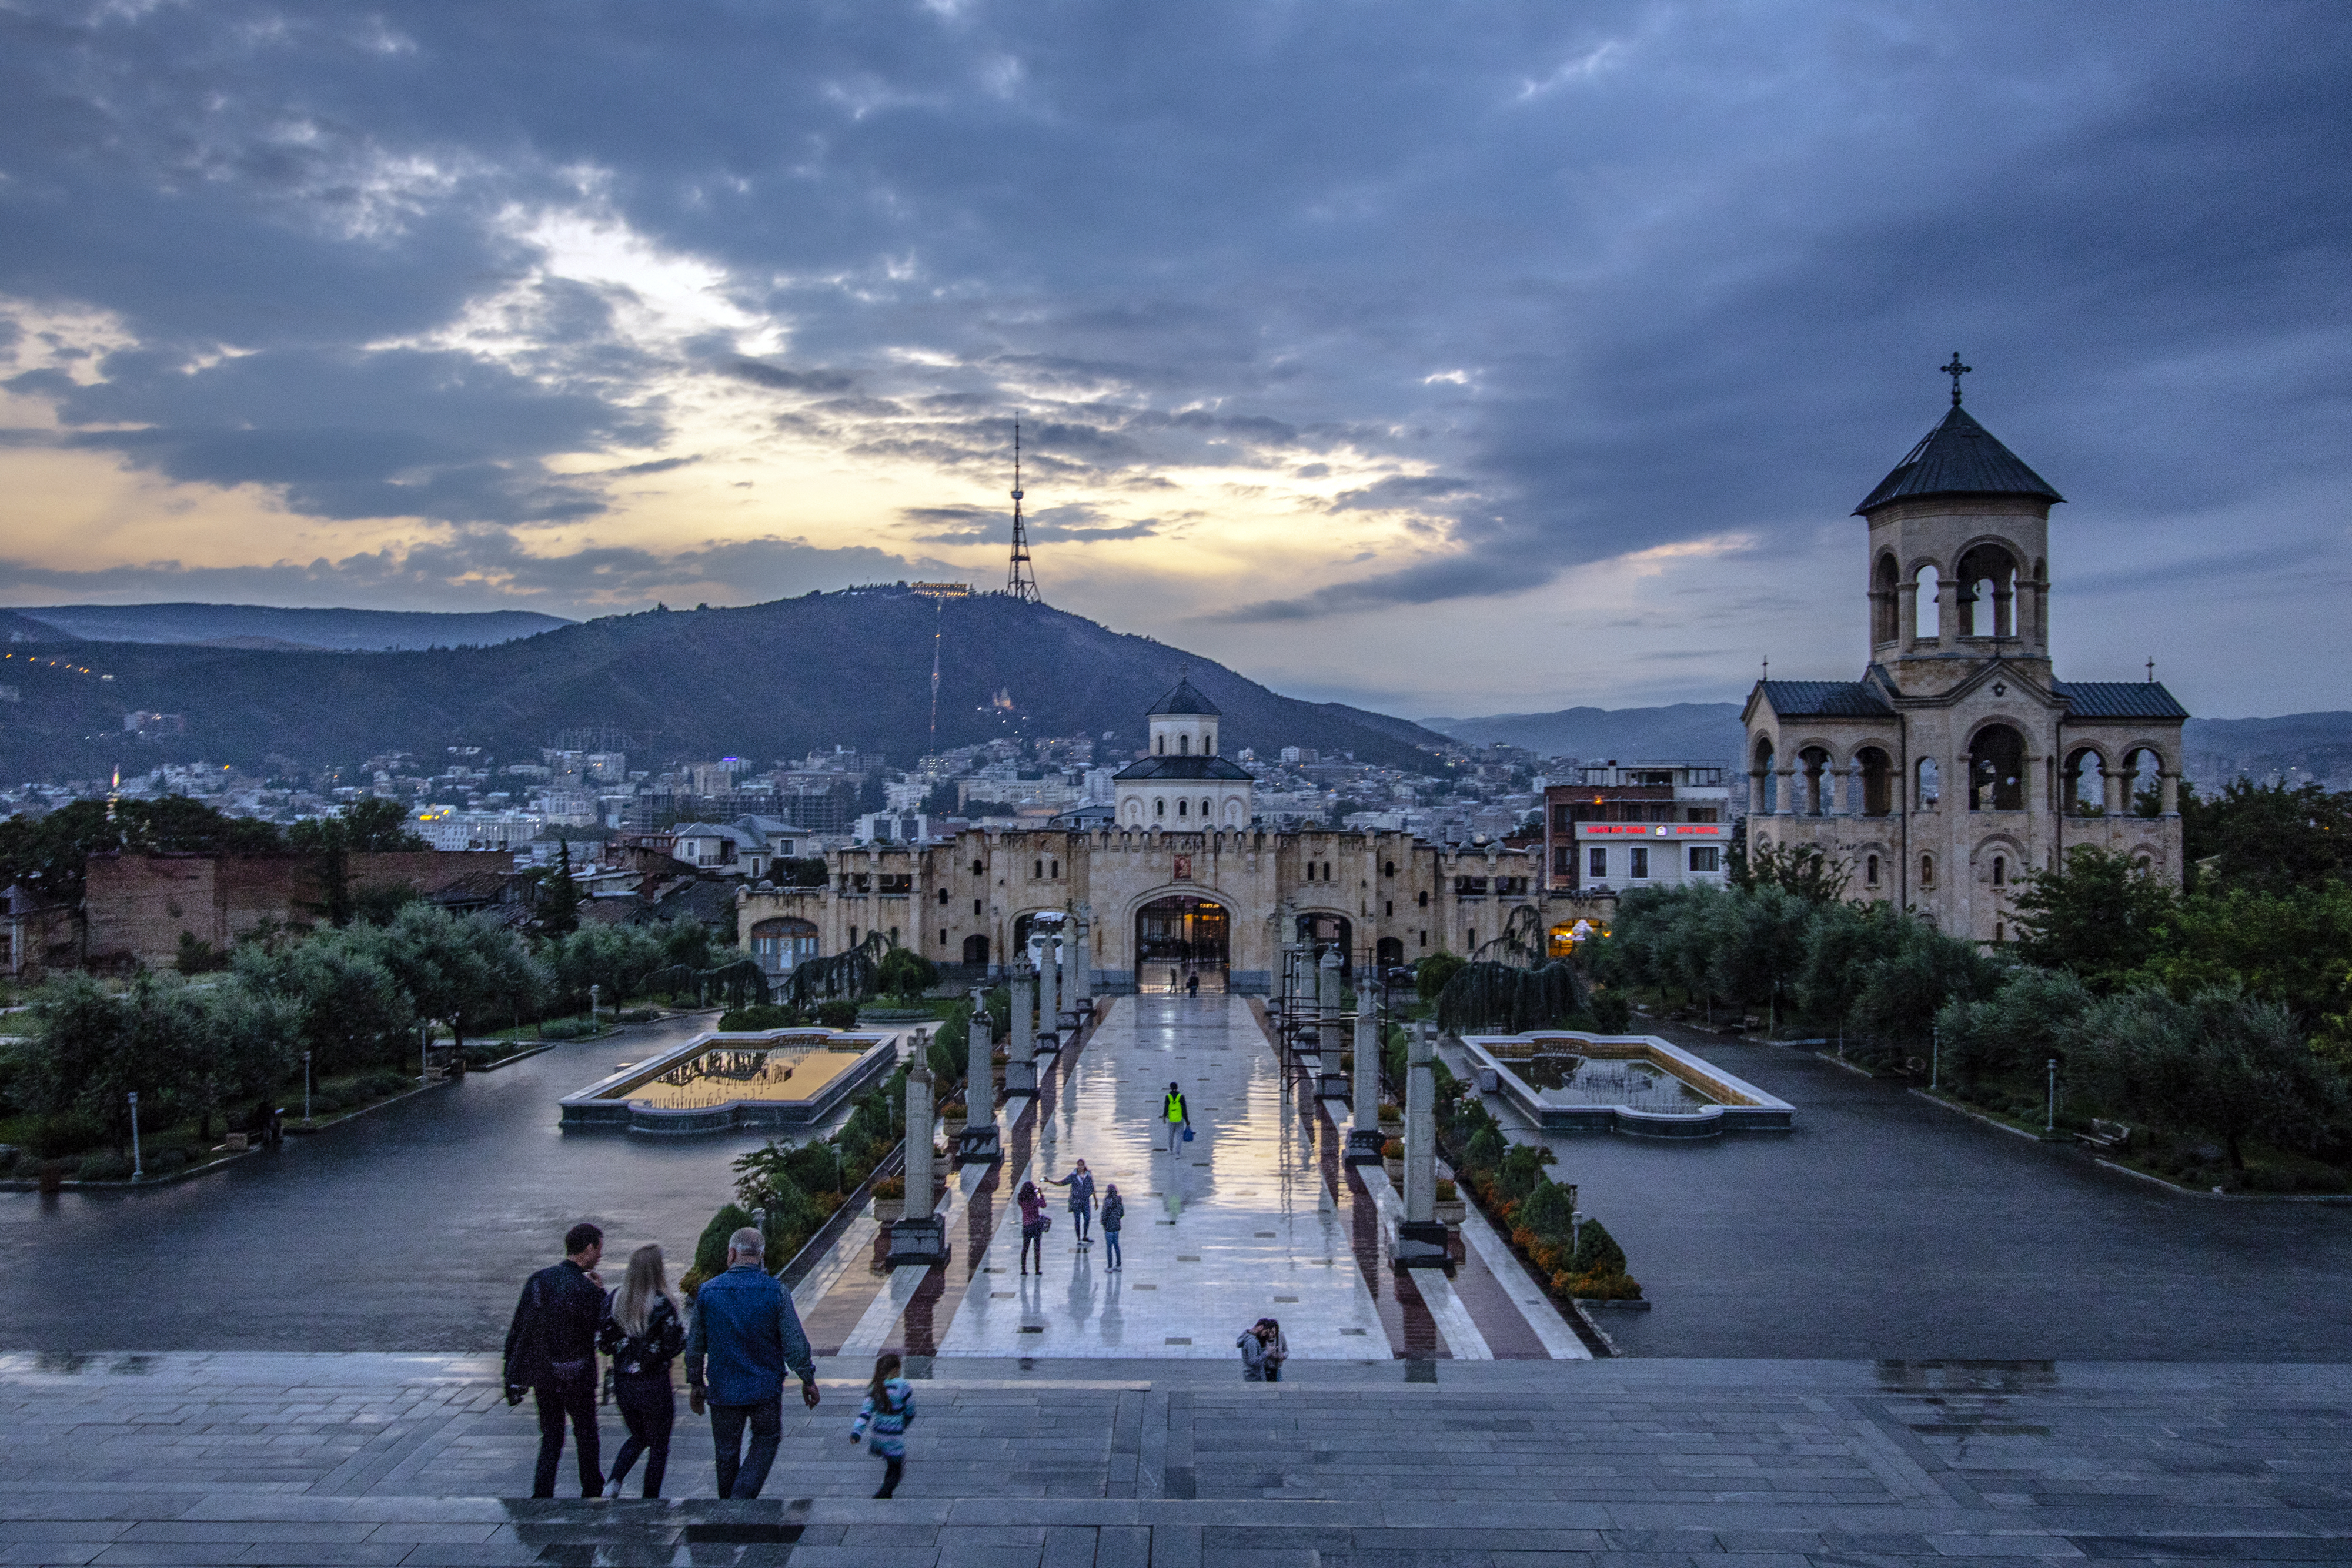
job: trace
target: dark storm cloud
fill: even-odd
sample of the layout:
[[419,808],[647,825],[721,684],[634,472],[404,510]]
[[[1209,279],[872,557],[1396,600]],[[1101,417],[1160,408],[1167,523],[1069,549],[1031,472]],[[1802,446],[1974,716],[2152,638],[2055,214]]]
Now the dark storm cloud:
[[[0,294],[110,312],[137,345],[98,353],[103,383],[38,371],[22,389],[56,401],[71,435],[177,478],[271,486],[302,511],[494,526],[593,515],[614,475],[551,475],[551,456],[656,443],[674,416],[647,382],[679,366],[774,393],[776,422],[846,455],[992,475],[1007,467],[1008,415],[1023,410],[1035,481],[1146,489],[1179,465],[1352,474],[1359,461],[1445,476],[1356,485],[1333,508],[1416,518],[1423,556],[1235,613],[1275,622],[1522,590],[1580,563],[1731,531],[1770,544],[1839,518],[1940,413],[1933,365],[1957,346],[1971,364],[1970,408],[2074,500],[2064,518],[2143,515],[2154,529],[2248,496],[2310,494],[2346,446],[2350,315],[2352,14],[2332,5],[1698,4],[1094,6],[540,4],[394,8],[247,0],[141,7],[20,0],[0,17]],[[788,325],[789,350],[740,350],[719,334],[652,350],[623,329],[627,290],[540,279],[519,350],[492,360],[436,335],[538,264],[514,213],[593,208],[650,243],[722,268],[743,311]]]

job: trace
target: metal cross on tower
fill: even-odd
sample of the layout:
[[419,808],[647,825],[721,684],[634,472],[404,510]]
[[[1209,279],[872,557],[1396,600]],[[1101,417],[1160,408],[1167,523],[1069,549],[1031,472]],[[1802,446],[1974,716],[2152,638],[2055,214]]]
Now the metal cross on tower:
[[1955,407],[1960,406],[1962,399],[1960,376],[1971,372],[1972,368],[1962,363],[1959,355],[1956,350],[1949,363],[1938,368],[1943,372],[1952,377],[1952,402]]
[[1010,495],[1014,503],[1010,566],[1006,592],[1014,599],[1034,603],[1042,602],[1034,573],[1026,535],[1023,507],[1024,491],[1022,486],[1020,425],[1016,417],[1014,432],[1014,485]]

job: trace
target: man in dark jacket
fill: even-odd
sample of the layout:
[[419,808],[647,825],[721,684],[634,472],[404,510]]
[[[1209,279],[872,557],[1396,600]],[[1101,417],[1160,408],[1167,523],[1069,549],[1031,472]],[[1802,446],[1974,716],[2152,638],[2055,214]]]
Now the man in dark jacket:
[[532,1275],[522,1291],[505,1345],[505,1383],[509,1406],[519,1405],[526,1388],[534,1395],[541,1433],[533,1497],[552,1498],[568,1415],[574,1433],[583,1497],[602,1497],[604,1490],[596,1408],[596,1339],[604,1297],[600,1279],[593,1271],[602,1254],[602,1232],[596,1226],[583,1222],[565,1233],[566,1259]]
[[[730,1237],[728,1270],[699,1287],[686,1351],[686,1371],[694,1406],[698,1412],[707,1401],[715,1445],[718,1490],[720,1498],[757,1498],[777,1453],[782,1435],[782,1383],[787,1367],[800,1378],[804,1406],[814,1408],[820,1401],[811,1351],[789,1291],[764,1270],[764,1243],[758,1228],[744,1228]],[[742,1436],[747,1420],[752,1432],[749,1453],[742,1453]]]

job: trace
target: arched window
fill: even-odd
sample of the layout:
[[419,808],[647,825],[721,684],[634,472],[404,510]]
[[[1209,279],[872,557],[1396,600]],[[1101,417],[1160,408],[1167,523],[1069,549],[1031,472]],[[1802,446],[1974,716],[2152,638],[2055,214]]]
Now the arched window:
[[1921,810],[1933,810],[1938,802],[1940,789],[1939,768],[1935,758],[1921,758],[1916,767],[1916,807]]
[[1940,580],[1937,568],[1931,564],[1920,568],[1915,578],[1916,604],[1915,642],[1925,643],[1939,640],[1941,634],[1939,591]]
[[1180,735],[1179,738],[1180,744],[1180,755],[1190,755],[1190,735]]
[[1987,542],[1970,548],[1958,564],[1958,591],[1957,617],[1960,634],[1967,636],[2006,638],[2015,636],[2014,606],[2016,567],[2014,559],[2003,547]]
[[1185,799],[1180,798],[1177,802],[1177,815],[1181,818],[1186,817],[1189,801]]
[[1997,855],[1992,858],[1991,868],[1991,884],[1997,887],[2005,886],[2007,883],[2007,864],[2005,856]]
[[1165,755],[1165,735],[1155,737],[1155,752],[1161,755]]
[[1798,780],[1798,810],[1801,814],[1811,816],[1824,815],[1831,810],[1833,787],[1829,777],[1830,760],[1828,753],[1821,747],[1807,747],[1801,752],[1799,759],[1801,775]]
[[2148,747],[2137,747],[2126,757],[2123,784],[2126,813],[2141,818],[2156,818],[2162,814],[2161,758],[2158,753]]
[[1920,856],[1919,868],[1919,884],[1922,889],[1932,889],[1935,884],[1935,865],[1933,854],[1924,853]]
[[985,876],[985,865],[983,861],[976,859],[971,862],[971,872],[973,876]]
[[944,887],[939,890],[938,902],[941,906],[945,906],[949,902],[949,890]]
[[1871,598],[1873,642],[1879,644],[1895,642],[1900,637],[1898,598],[1900,570],[1893,555],[1881,554],[1874,570]]
[[1200,814],[1203,820],[1209,820],[1213,814],[1213,803],[1209,799],[1203,798],[1200,802]]
[[1154,812],[1155,818],[1164,818],[1166,814],[1166,801],[1164,798],[1155,798],[1154,806]]
[[1045,874],[1045,861],[1041,858],[1036,860],[1033,867],[1033,879],[1043,879]]
[[2069,757],[2065,765],[2063,783],[2064,810],[2069,816],[2097,817],[2105,814],[2105,789],[2102,757],[2095,749],[2080,748]]
[[1969,810],[1972,811],[2024,810],[2024,740],[2013,727],[1995,723],[1979,731],[1971,742],[1968,773]]
[[1048,859],[1049,876],[1054,879],[1058,879],[1060,874],[1058,862],[1058,859]]
[[1893,764],[1887,753],[1880,747],[1864,747],[1857,755],[1861,774],[1862,814],[1870,817],[1885,817],[1892,814]]
[[1880,858],[1875,853],[1866,856],[1864,881],[1867,887],[1877,887],[1880,883]]
[[1768,814],[1778,810],[1778,782],[1774,769],[1775,755],[1769,737],[1759,737],[1755,746],[1751,778],[1758,784],[1751,803],[1751,810]]
[[1213,756],[1216,754],[1216,737],[1214,728],[1210,728],[1203,733],[1203,755]]
[[751,931],[752,956],[765,974],[778,976],[789,973],[800,963],[817,956],[819,937],[818,929],[813,923],[798,918],[782,917],[758,921]]

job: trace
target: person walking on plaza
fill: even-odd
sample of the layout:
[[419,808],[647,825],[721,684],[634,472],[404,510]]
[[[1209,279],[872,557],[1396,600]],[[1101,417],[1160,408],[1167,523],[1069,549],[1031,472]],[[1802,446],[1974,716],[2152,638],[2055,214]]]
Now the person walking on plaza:
[[1092,1247],[1088,1233],[1093,1208],[1096,1186],[1095,1180],[1083,1159],[1076,1160],[1072,1172],[1062,1178],[1048,1178],[1049,1185],[1059,1185],[1068,1187],[1068,1209],[1073,1218],[1076,1247],[1083,1248]]
[[1115,1183],[1107,1185],[1100,1212],[1100,1224],[1106,1245],[1106,1271],[1118,1271],[1123,1267],[1120,1239],[1125,1210],[1124,1201]]
[[1256,1323],[1238,1336],[1236,1343],[1242,1354],[1245,1381],[1280,1382],[1281,1366],[1287,1356],[1286,1343],[1275,1318],[1261,1318]]
[[1193,973],[1187,976],[1185,983],[1185,991],[1188,998],[1196,998],[1199,991],[1199,977],[1197,973]]
[[534,1397],[541,1435],[532,1496],[552,1499],[568,1416],[572,1425],[583,1498],[602,1497],[604,1490],[597,1418],[596,1340],[604,1306],[603,1284],[594,1270],[602,1252],[602,1231],[585,1221],[572,1228],[563,1238],[565,1259],[533,1274],[523,1288],[504,1347],[504,1380],[508,1405],[518,1406],[527,1389]]
[[1166,1126],[1167,1150],[1172,1153],[1183,1136],[1190,1134],[1189,1108],[1177,1082],[1172,1081],[1169,1083],[1163,1104],[1163,1119]]
[[639,1247],[631,1256],[623,1286],[606,1298],[598,1344],[612,1359],[614,1396],[629,1432],[607,1479],[610,1495],[619,1496],[628,1472],[641,1455],[646,1462],[642,1496],[649,1499],[660,1497],[675,1417],[675,1395],[670,1364],[685,1346],[687,1333],[681,1308],[667,1284],[664,1253],[658,1245]]
[[1016,1196],[1021,1219],[1021,1274],[1028,1274],[1032,1248],[1035,1249],[1038,1275],[1043,1275],[1043,1239],[1051,1226],[1045,1197],[1033,1182],[1024,1180]]
[[901,1357],[893,1352],[877,1356],[868,1393],[848,1435],[853,1445],[866,1435],[869,1453],[886,1460],[884,1483],[873,1496],[877,1499],[890,1499],[903,1476],[905,1457],[904,1430],[915,1421],[914,1393],[910,1385],[900,1376]]
[[[814,1409],[820,1402],[813,1358],[790,1291],[763,1270],[764,1242],[759,1229],[745,1226],[730,1238],[727,1270],[701,1285],[685,1351],[691,1406],[698,1414],[708,1407],[714,1439],[719,1497],[742,1499],[758,1498],[782,1440],[782,1383],[787,1368],[800,1377],[803,1405]],[[741,1449],[747,1422],[752,1434],[748,1454]]]

